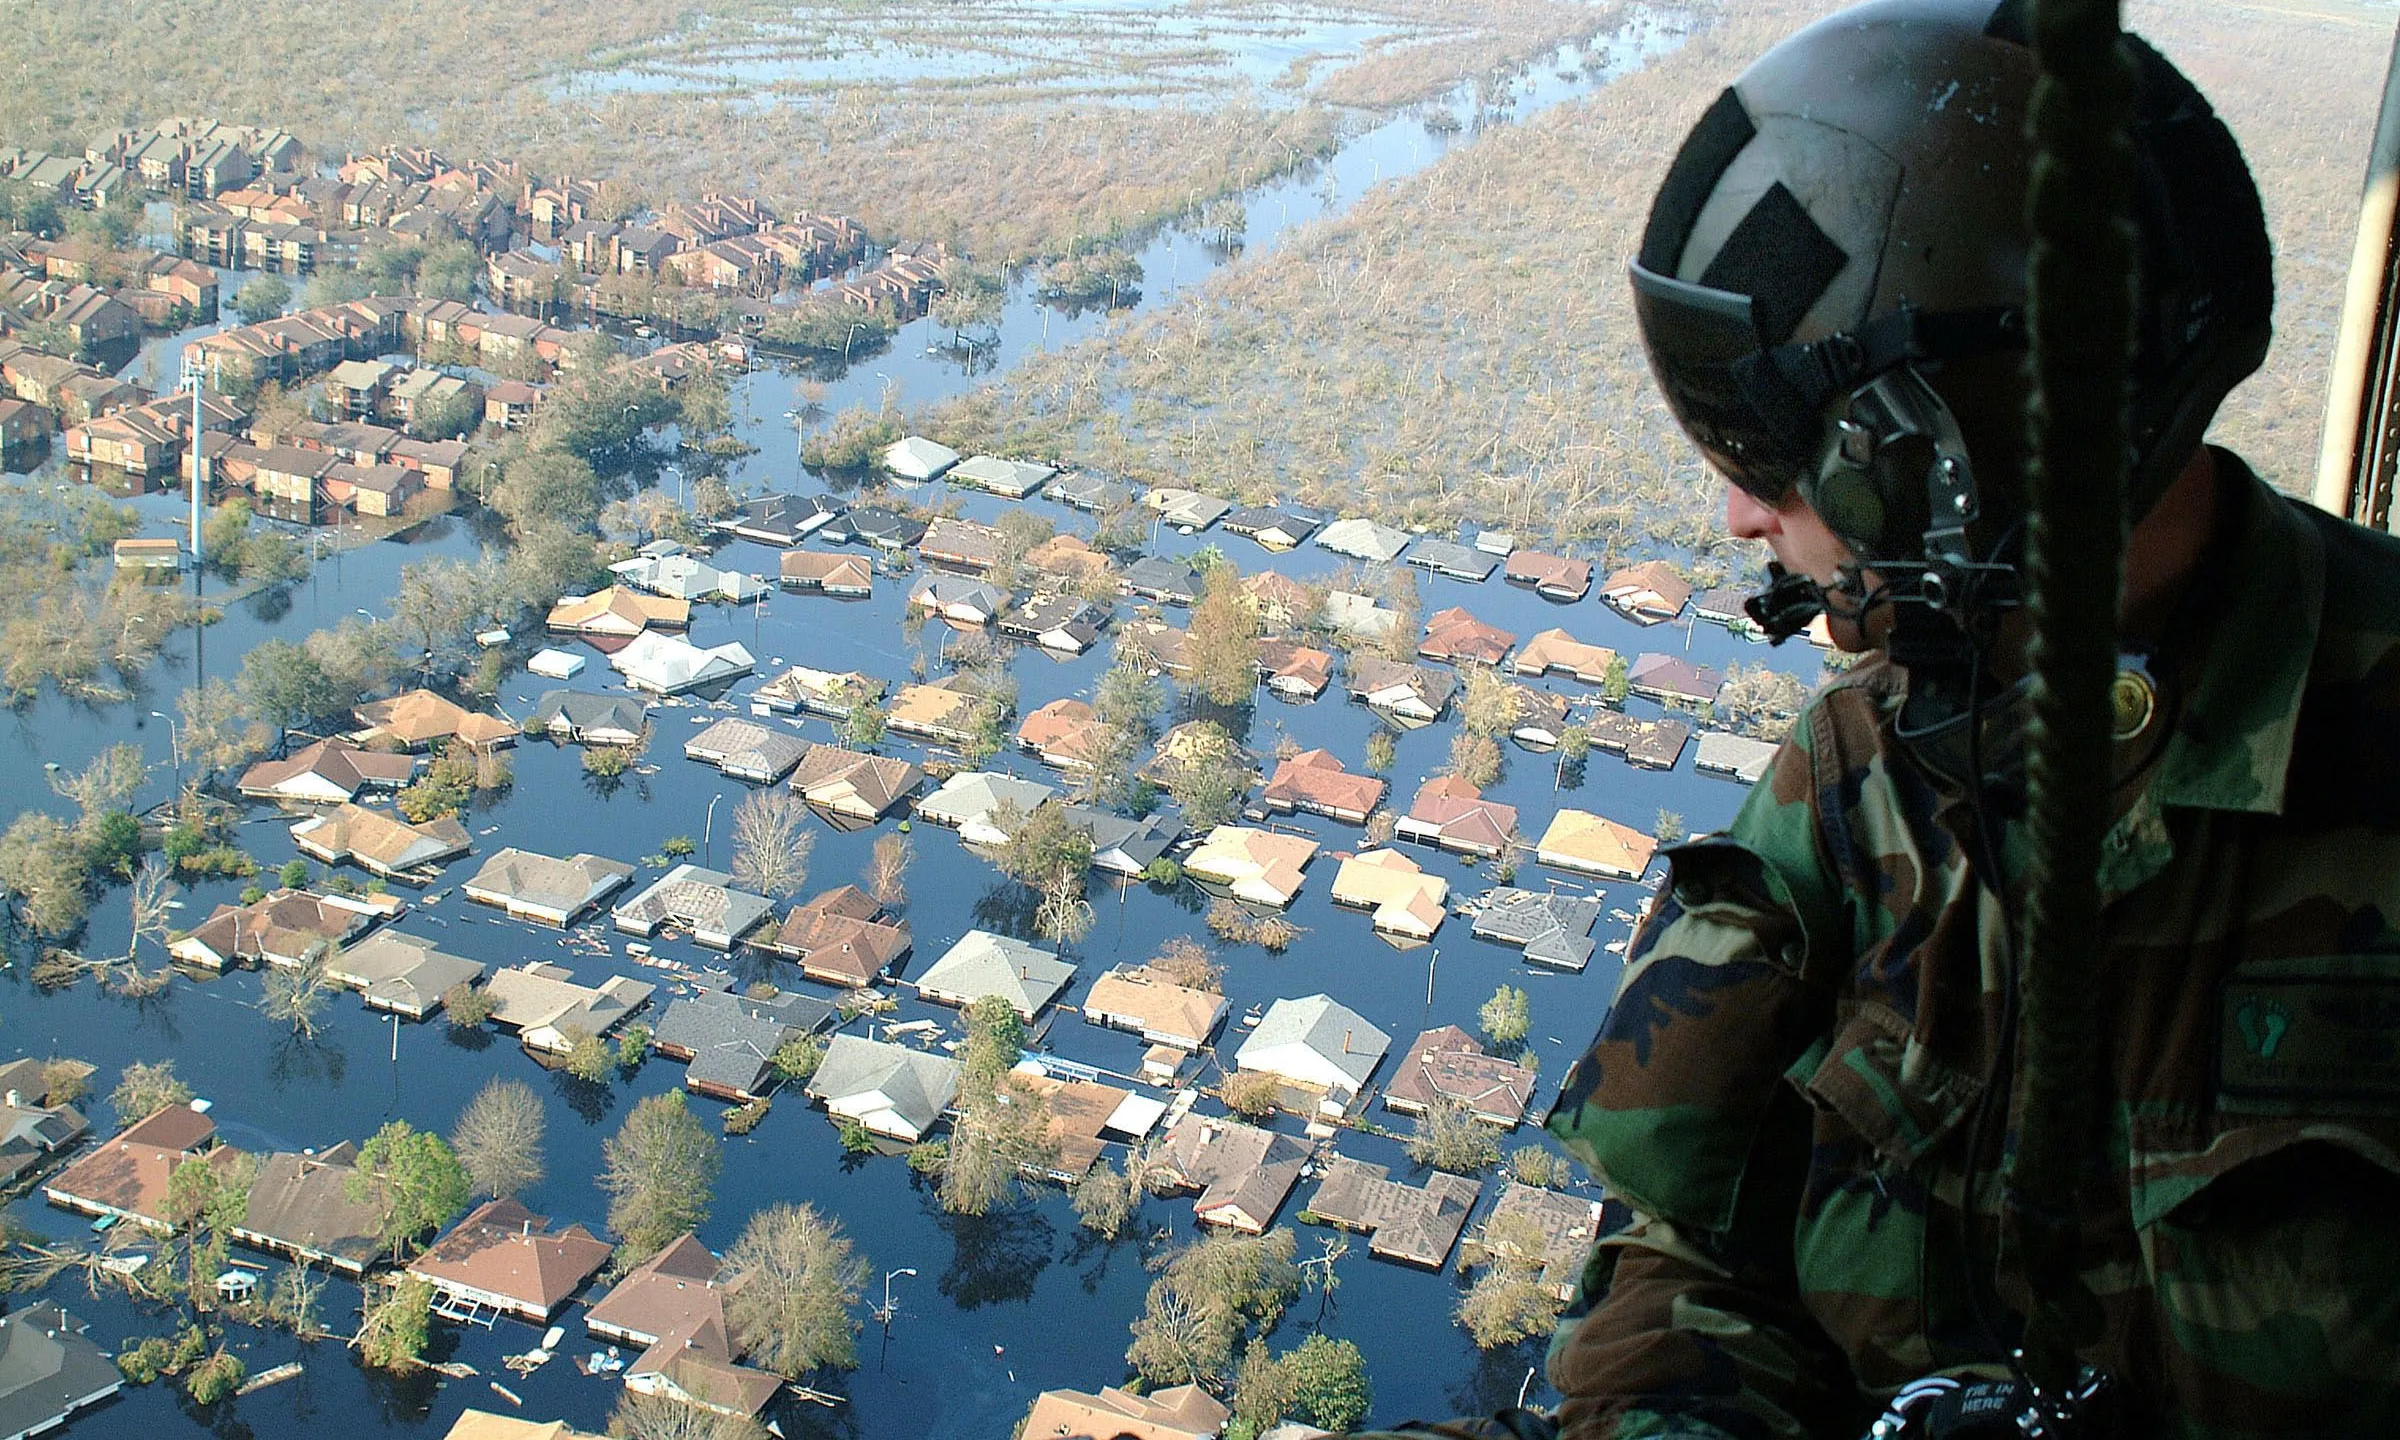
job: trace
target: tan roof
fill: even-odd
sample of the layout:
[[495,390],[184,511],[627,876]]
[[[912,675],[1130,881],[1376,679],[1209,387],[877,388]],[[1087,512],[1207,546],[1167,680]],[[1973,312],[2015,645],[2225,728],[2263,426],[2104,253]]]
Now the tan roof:
[[1036,572],[1082,579],[1105,576],[1111,568],[1111,561],[1105,553],[1094,549],[1077,535],[1061,532],[1033,547],[1024,556],[1024,565]]
[[390,871],[446,859],[465,852],[470,842],[467,831],[454,819],[441,819],[418,825],[346,802],[320,817],[293,826],[293,837],[335,864],[346,857],[368,868]]
[[608,1260],[612,1247],[576,1223],[552,1233],[549,1222],[511,1199],[487,1201],[441,1238],[410,1267],[411,1274],[508,1298],[528,1309],[550,1314]]
[[689,602],[682,599],[651,595],[623,586],[612,586],[591,595],[563,597],[550,609],[546,623],[549,629],[568,632],[626,636],[637,634],[653,624],[677,629],[689,623]]
[[1528,550],[1515,550],[1507,559],[1505,574],[1509,580],[1533,585],[1545,592],[1560,593],[1579,598],[1589,589],[1592,567],[1588,561]]
[[1565,808],[1556,815],[1536,848],[1539,862],[1570,869],[1634,878],[1646,871],[1658,843],[1642,831],[1585,811]]
[[1642,618],[1667,619],[1679,614],[1691,597],[1692,587],[1663,560],[1651,560],[1622,569],[1608,576],[1601,586],[1601,598],[1614,607]]
[[604,1440],[600,1437],[574,1429],[562,1421],[531,1421],[469,1408],[463,1412],[442,1440]]
[[811,803],[864,818],[878,817],[923,783],[923,768],[905,760],[850,751],[834,745],[819,744],[810,749],[793,772],[789,786]]
[[686,1233],[630,1272],[587,1310],[586,1323],[596,1329],[624,1334],[645,1345],[706,1317],[722,1318],[724,1298],[729,1290],[718,1283],[722,1262],[692,1234]]
[[1333,883],[1332,898],[1338,903],[1372,909],[1376,928],[1404,935],[1429,938],[1442,924],[1449,881],[1423,872],[1411,858],[1394,849],[1382,849],[1363,853],[1344,860]]
[[1035,1402],[1020,1432],[1024,1440],[1193,1440],[1204,1440],[1220,1431],[1232,1412],[1196,1385],[1185,1384],[1142,1395],[1111,1386],[1094,1393],[1062,1389],[1043,1392]]
[[1576,640],[1562,628],[1552,628],[1533,637],[1519,650],[1511,665],[1518,674],[1542,675],[1554,670],[1563,671],[1586,683],[1597,684],[1605,680],[1607,672],[1617,656],[1612,649]]
[[1146,966],[1111,971],[1096,979],[1082,1005],[1085,1014],[1137,1019],[1144,1033],[1204,1042],[1228,1004],[1222,995],[1178,985],[1157,976]]
[[797,550],[784,552],[780,560],[780,577],[787,582],[801,582],[819,587],[871,588],[873,575],[872,563],[866,556]]
[[1282,834],[1246,827],[1219,825],[1184,862],[1187,873],[1228,886],[1238,897],[1276,904],[1288,904],[1304,883],[1303,869],[1319,848],[1316,841],[1304,835]]
[[887,713],[887,724],[905,730],[911,726],[929,729],[966,729],[981,698],[965,690],[940,683],[906,685],[895,696]]
[[468,710],[431,691],[420,689],[358,706],[353,713],[362,726],[415,747],[454,736],[479,747],[501,738],[513,739],[518,732],[507,722]]

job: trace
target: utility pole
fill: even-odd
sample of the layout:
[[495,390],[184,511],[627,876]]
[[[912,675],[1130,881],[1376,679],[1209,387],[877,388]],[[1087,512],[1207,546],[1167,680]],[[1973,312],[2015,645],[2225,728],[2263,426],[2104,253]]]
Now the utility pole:
[[202,371],[195,371],[192,380],[191,452],[192,458],[190,529],[189,544],[193,565],[196,571],[203,562],[202,535],[205,478],[204,433],[204,399],[205,385]]

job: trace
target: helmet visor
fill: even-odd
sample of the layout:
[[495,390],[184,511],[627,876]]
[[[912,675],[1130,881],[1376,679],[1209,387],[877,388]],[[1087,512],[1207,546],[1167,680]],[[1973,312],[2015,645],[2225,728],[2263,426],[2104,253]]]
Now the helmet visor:
[[1811,459],[1806,444],[1764,414],[1741,379],[1740,365],[1764,351],[1748,297],[1655,274],[1637,262],[1630,267],[1636,314],[1657,383],[1674,415],[1710,463],[1732,483],[1767,505],[1780,506]]

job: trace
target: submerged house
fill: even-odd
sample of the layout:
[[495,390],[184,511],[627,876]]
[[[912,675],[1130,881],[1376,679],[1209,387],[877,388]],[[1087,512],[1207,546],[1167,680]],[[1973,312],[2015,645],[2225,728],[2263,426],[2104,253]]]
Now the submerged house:
[[782,714],[812,713],[835,719],[845,719],[858,703],[878,703],[886,690],[884,681],[860,671],[838,672],[794,666],[752,691],[752,700]]
[[593,1335],[638,1350],[623,1370],[626,1387],[636,1393],[666,1396],[722,1413],[750,1417],[761,1413],[782,1387],[782,1377],[738,1363],[725,1303],[740,1285],[740,1278],[726,1273],[722,1261],[688,1232],[626,1274],[586,1311],[585,1325]]
[[1081,654],[1099,641],[1108,617],[1106,612],[1077,596],[1043,592],[999,620],[999,633],[1064,654]]
[[1315,537],[1318,546],[1334,553],[1377,564],[1387,564],[1398,558],[1411,541],[1407,532],[1369,519],[1347,518],[1327,524]]
[[790,776],[789,786],[810,805],[844,822],[855,825],[874,824],[916,791],[925,779],[922,767],[901,759],[851,751],[828,743],[809,746]]
[[1425,1030],[1416,1039],[1384,1086],[1384,1108],[1401,1114],[1421,1115],[1439,1104],[1458,1104],[1478,1119],[1507,1130],[1522,1122],[1538,1080],[1535,1072],[1520,1062],[1489,1054],[1481,1044],[1454,1024]]
[[233,1238],[251,1247],[358,1279],[384,1255],[380,1234],[385,1204],[379,1182],[357,1199],[351,1196],[360,1147],[346,1140],[320,1152],[277,1152],[263,1158],[249,1192],[243,1218],[232,1230]]
[[621,640],[641,635],[653,627],[680,629],[688,625],[690,608],[688,600],[644,594],[627,586],[615,585],[587,595],[562,597],[549,611],[545,627],[552,632]]
[[1515,807],[1483,797],[1477,788],[1456,775],[1432,778],[1421,786],[1408,812],[1395,822],[1395,837],[1469,855],[1495,857],[1505,852],[1517,834],[1518,816]]
[[1692,597],[1692,587],[1663,560],[1649,560],[1615,572],[1600,583],[1601,600],[1639,624],[1655,624],[1678,617]]
[[1463,608],[1453,606],[1435,613],[1426,621],[1426,633],[1418,648],[1419,657],[1435,662],[1454,664],[1467,661],[1496,666],[1504,660],[1517,638],[1515,634],[1482,621]]
[[240,1153],[216,1146],[214,1121],[187,1105],[169,1105],[132,1124],[74,1161],[42,1186],[44,1198],[52,1205],[90,1215],[134,1223],[154,1232],[166,1233],[175,1227],[166,1216],[170,1176],[182,1163],[195,1158],[209,1158],[212,1164],[229,1163]]
[[296,848],[328,865],[353,864],[374,874],[415,884],[429,883],[440,866],[469,852],[469,833],[456,819],[444,818],[416,824],[345,802],[329,813],[299,822],[290,830]]
[[646,937],[656,934],[662,926],[672,925],[688,932],[698,944],[729,951],[735,943],[770,916],[774,903],[766,897],[734,888],[731,875],[688,863],[679,864],[638,894],[612,909],[612,921],[619,931]]
[[1354,657],[1347,687],[1352,698],[1408,724],[1428,724],[1439,717],[1459,683],[1453,675],[1426,666],[1395,661],[1375,654]]
[[448,1318],[482,1320],[499,1314],[543,1325],[608,1261],[613,1247],[577,1223],[553,1231],[548,1220],[513,1200],[495,1198],[470,1213],[407,1268],[407,1273],[430,1284],[436,1292],[435,1311]]
[[1304,883],[1304,869],[1319,848],[1316,841],[1306,836],[1221,824],[1183,862],[1185,873],[1196,880],[1220,887],[1237,900],[1279,908],[1289,907]]
[[872,985],[911,951],[914,940],[905,921],[882,919],[882,906],[855,886],[842,886],[790,911],[772,935],[750,941],[751,947],[793,962],[808,979],[857,989]]
[[1505,578],[1510,582],[1531,587],[1544,598],[1562,602],[1580,601],[1590,590],[1593,569],[1588,561],[1528,550],[1514,550],[1506,558]]
[[1223,1119],[1188,1114],[1167,1132],[1159,1156],[1164,1180],[1179,1190],[1200,1192],[1194,1204],[1195,1219],[1201,1224],[1222,1226],[1255,1235],[1264,1233],[1301,1177],[1311,1151],[1299,1141],[1276,1132]]
[[1410,940],[1428,940],[1438,931],[1447,913],[1444,907],[1449,887],[1447,879],[1427,874],[1409,857],[1394,848],[1365,851],[1342,861],[1330,893],[1336,904],[1370,910],[1375,930]]
[[126,1381],[118,1367],[85,1333],[87,1326],[53,1301],[40,1301],[0,1318],[0,1432],[19,1440],[65,1423],[71,1416],[116,1394]]
[[389,897],[353,897],[278,888],[250,905],[219,904],[202,924],[168,941],[169,955],[180,962],[218,971],[240,964],[263,963],[284,967],[300,965],[328,947],[347,943],[368,927],[398,910],[400,904]]
[[1178,985],[1142,966],[1113,970],[1095,980],[1081,1007],[1087,1023],[1137,1033],[1145,1042],[1195,1052],[1205,1045],[1224,1017],[1228,1003],[1222,994]]
[[1370,1254],[1438,1271],[1463,1232],[1481,1189],[1479,1180],[1435,1170],[1418,1186],[1392,1181],[1388,1167],[1336,1155],[1306,1210],[1318,1219],[1342,1229],[1370,1234]]
[[584,852],[562,859],[510,846],[494,854],[462,888],[468,899],[501,908],[512,918],[563,928],[632,879],[634,866]]
[[482,977],[486,968],[481,962],[444,953],[431,940],[387,929],[334,953],[327,966],[328,978],[359,992],[367,1008],[417,1020],[443,1009],[447,993],[458,985],[471,985]]
[[742,717],[724,717],[706,727],[683,744],[685,758],[713,766],[730,777],[758,784],[774,784],[793,771],[811,747],[810,743],[789,732]]
[[1561,869],[1628,880],[1638,879],[1647,871],[1658,844],[1649,834],[1589,812],[1571,808],[1558,811],[1536,847],[1538,863]]
[[1604,908],[1600,898],[1502,886],[1487,892],[1475,913],[1472,932],[1476,937],[1522,948],[1528,963],[1581,972],[1587,966],[1596,948],[1590,935]]
[[774,1087],[774,1055],[789,1039],[816,1031],[835,1017],[834,1006],[807,996],[778,994],[763,1000],[725,990],[704,990],[672,1001],[660,1020],[651,1043],[661,1054],[687,1063],[684,1085],[694,1092],[736,1103],[751,1102]]
[[418,689],[382,700],[360,704],[353,712],[360,729],[352,738],[360,744],[388,743],[407,751],[422,750],[456,740],[479,752],[513,745],[519,735],[517,727],[498,718],[470,711],[431,691]]
[[639,743],[648,725],[644,703],[636,697],[561,690],[548,691],[539,697],[527,726],[552,738],[578,744],[628,746]]
[[1304,811],[1359,826],[1381,802],[1387,790],[1386,782],[1375,775],[1349,773],[1338,758],[1322,748],[1309,750],[1281,761],[1259,796],[1264,805],[1285,815]]
[[748,650],[735,641],[704,649],[681,636],[646,632],[635,637],[611,657],[611,666],[622,674],[630,687],[659,694],[672,695],[750,675],[755,661]]
[[244,797],[288,803],[336,804],[352,800],[364,789],[398,789],[409,783],[415,763],[410,755],[363,749],[336,737],[311,744],[281,760],[261,761],[247,769],[238,780],[239,791]]
[[960,462],[951,469],[946,477],[952,484],[969,486],[1013,499],[1024,499],[1057,473],[1056,467],[1033,462],[1009,459],[986,454],[978,454]]
[[1348,1008],[1322,993],[1299,999],[1277,999],[1235,1054],[1237,1070],[1271,1074],[1285,1085],[1322,1098],[1319,1108],[1339,1113],[1362,1091],[1387,1050],[1390,1036]]
[[965,1009],[981,999],[995,995],[1004,999],[1027,1022],[1067,987],[1076,971],[1075,964],[1060,959],[1057,954],[1006,936],[978,929],[970,930],[915,981],[920,998]]
[[863,555],[797,550],[785,553],[780,559],[779,580],[784,588],[805,593],[819,593],[842,598],[866,598],[872,596],[874,571],[871,559]]
[[812,1099],[824,1103],[834,1119],[853,1121],[874,1134],[912,1144],[924,1138],[955,1100],[962,1067],[958,1061],[896,1044],[841,1033],[834,1036],[804,1091]]
[[570,971],[553,964],[529,960],[524,966],[495,971],[483,991],[494,1006],[492,1020],[503,1028],[516,1032],[526,1049],[561,1055],[572,1049],[580,1036],[602,1037],[646,1003],[656,989],[652,984],[612,975],[595,988],[576,984]]

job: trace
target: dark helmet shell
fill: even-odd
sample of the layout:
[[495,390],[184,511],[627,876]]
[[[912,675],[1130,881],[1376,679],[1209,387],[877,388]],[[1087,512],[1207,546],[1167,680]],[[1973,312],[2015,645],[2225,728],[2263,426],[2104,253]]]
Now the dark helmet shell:
[[[1803,405],[1766,403],[1745,353],[1780,355],[1785,376],[1838,370],[1826,357],[1856,354],[1848,340],[1907,309],[1929,317],[2022,313],[2031,240],[2024,212],[2031,154],[2024,127],[2038,73],[2018,0],[1875,0],[1822,20],[1782,42],[1739,77],[1695,126],[1658,192],[1633,271],[1645,344],[1667,400],[1709,459],[1735,482],[1770,500],[1795,487],[1865,556],[1913,556],[1925,521],[1920,483],[1864,474],[1834,463],[1843,384]],[[2262,212],[2237,146],[2190,83],[2143,41],[2127,38],[2140,82],[2135,140],[2143,266],[2134,409],[2137,514],[2156,496],[2193,448],[2224,394],[2263,359],[2273,290]],[[1955,415],[1982,485],[1986,532],[2005,530],[2021,517],[2025,382],[2022,350],[1988,342],[2005,328],[1984,327],[1985,343],[1909,355]]]

